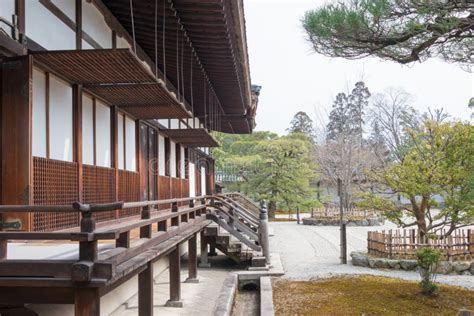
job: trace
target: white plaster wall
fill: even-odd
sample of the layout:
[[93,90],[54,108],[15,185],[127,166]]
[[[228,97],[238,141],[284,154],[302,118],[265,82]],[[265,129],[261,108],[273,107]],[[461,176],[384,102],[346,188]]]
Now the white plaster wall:
[[118,113],[117,121],[118,141],[118,168],[123,170],[124,168],[125,170],[124,161],[124,128],[123,124],[124,120],[124,116],[120,113]]
[[159,169],[159,175],[161,176],[165,176],[165,168],[166,164],[165,157],[165,140],[163,136],[159,135],[158,136],[158,149]]
[[185,149],[182,145],[180,148],[180,158],[181,156],[180,163],[180,175],[183,180],[185,177]]
[[125,120],[126,143],[125,148],[126,146],[126,170],[131,171],[136,171],[136,136],[135,121],[128,117],[126,117]]
[[179,129],[179,120],[177,119],[171,119],[170,122],[170,128],[173,129]]
[[[57,7],[69,18],[73,21],[75,21],[75,1],[73,0],[49,0]],[[28,1],[32,1],[30,0],[25,0]],[[3,1],[5,0],[0,0]]]
[[[12,15],[15,14],[15,0],[0,0],[0,16],[4,18],[11,23],[12,21]],[[5,26],[5,28],[8,32],[8,34],[10,34],[10,30],[9,28]],[[2,27],[5,25],[0,24],[0,27]]]
[[189,196],[191,197],[195,197],[196,195],[196,190],[195,168],[195,164],[190,162],[188,165],[189,167]]
[[167,128],[169,128],[169,120],[167,119],[159,119],[158,122],[160,124]]
[[126,39],[121,37],[117,37],[117,48],[131,48],[131,46]]
[[176,177],[177,175],[176,156],[176,143],[172,141],[170,141],[170,162],[169,160],[170,168],[170,176],[172,177]]
[[44,72],[39,70],[33,69],[33,89],[32,124],[32,152],[33,156],[42,157],[46,157],[46,87],[46,76]]
[[83,94],[82,101],[82,126],[83,130],[82,134],[83,140],[82,138],[83,162],[84,164],[93,165],[94,161],[94,152],[93,148],[94,144],[93,139],[93,99],[87,95]]
[[82,8],[82,16],[83,30],[104,48],[112,48],[112,33],[111,29],[107,25],[103,16],[93,3],[89,3],[85,0],[82,0],[83,7]]
[[110,109],[108,106],[97,100],[96,103],[96,161],[97,166],[106,167],[111,167],[111,118]]
[[49,120],[50,124],[50,158],[59,160],[72,161],[73,130],[72,125],[73,121],[72,104],[72,87],[50,74],[50,104],[49,109],[50,115]]
[[[26,35],[33,40],[48,50],[70,50],[75,49],[75,32],[66,25],[53,14],[37,0],[27,0],[25,3],[25,17]],[[71,4],[64,4],[60,7],[69,8]],[[57,2],[67,2],[63,0]],[[6,0],[0,0],[1,3]],[[67,1],[73,3],[75,1]],[[70,12],[70,9],[65,10]]]
[[205,167],[201,167],[200,178],[201,176],[201,195],[206,195],[206,171]]
[[84,40],[82,40],[82,49],[85,50],[90,49],[94,49],[89,43]]

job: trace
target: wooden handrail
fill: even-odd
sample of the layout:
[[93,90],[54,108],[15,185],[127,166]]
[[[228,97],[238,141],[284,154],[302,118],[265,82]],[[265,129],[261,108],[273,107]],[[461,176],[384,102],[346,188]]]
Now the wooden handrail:
[[35,212],[46,213],[69,212],[101,212],[115,210],[135,208],[139,207],[154,206],[176,203],[207,199],[213,196],[205,195],[205,196],[181,198],[149,201],[129,202],[117,202],[97,204],[85,204],[76,202],[71,205],[0,205],[0,213],[12,213]]

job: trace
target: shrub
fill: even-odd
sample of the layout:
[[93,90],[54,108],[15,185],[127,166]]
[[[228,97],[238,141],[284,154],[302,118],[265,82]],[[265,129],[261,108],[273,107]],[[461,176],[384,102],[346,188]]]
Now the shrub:
[[422,280],[419,284],[422,290],[422,293],[426,295],[433,295],[437,291],[438,287],[435,283],[436,275],[436,270],[438,265],[441,258],[441,252],[429,247],[425,247],[417,251],[416,255],[420,274]]

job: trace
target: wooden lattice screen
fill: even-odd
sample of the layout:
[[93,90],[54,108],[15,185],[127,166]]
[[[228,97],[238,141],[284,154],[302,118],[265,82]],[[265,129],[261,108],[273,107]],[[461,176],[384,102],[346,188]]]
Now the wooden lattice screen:
[[[119,180],[118,193],[118,200],[126,202],[134,202],[140,200],[140,184],[139,173],[129,171],[119,170],[118,173]],[[119,217],[125,217],[132,216],[140,214],[140,209],[139,208],[135,209],[125,209],[119,211]]]
[[[78,170],[77,163],[60,161],[37,157],[33,157],[33,204],[38,205],[63,205],[70,204],[78,200]],[[77,213],[35,213],[32,213],[32,231],[48,231],[79,226],[79,217]]]
[[[83,165],[83,195],[84,203],[107,203],[115,201],[115,174],[114,169],[87,165]],[[104,221],[114,219],[116,218],[116,211],[109,211],[95,214],[97,221]]]

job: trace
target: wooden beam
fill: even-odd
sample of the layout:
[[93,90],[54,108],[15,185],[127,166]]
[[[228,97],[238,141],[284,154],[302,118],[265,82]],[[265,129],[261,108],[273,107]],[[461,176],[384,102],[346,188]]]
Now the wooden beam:
[[[9,80],[2,80],[2,84],[0,98],[2,99],[1,128],[1,134],[2,158],[1,165],[2,181],[1,190],[2,204],[9,205],[20,205],[31,204],[32,200],[32,161],[31,150],[32,108],[31,93],[32,63],[31,57],[28,56],[11,59],[6,59],[1,65],[2,77]],[[21,221],[21,230],[30,230],[30,215],[27,213],[22,214],[16,213],[10,213],[2,215],[2,220],[6,222],[17,221]]]
[[153,265],[152,261],[147,263],[147,268],[139,274],[138,287],[138,316],[153,316],[153,289],[154,278],[153,271]]
[[83,202],[83,149],[82,110],[82,85],[73,85],[73,95],[74,135],[74,160],[77,164],[78,172],[78,196],[79,202]]
[[182,307],[183,305],[181,301],[181,291],[180,268],[180,258],[179,243],[174,250],[168,255],[169,261],[169,268],[170,290],[170,299],[166,302],[165,306],[170,307]]
[[95,288],[77,287],[75,290],[75,296],[74,300],[75,308],[75,316],[100,316],[100,296],[99,289]]
[[22,42],[25,35],[25,24],[25,0],[15,0],[15,14],[17,15],[18,19],[18,24],[17,26],[19,31],[20,39]]
[[75,18],[76,22],[75,26],[76,38],[76,49],[81,51],[82,47],[82,0],[77,0],[75,1],[76,13]]

